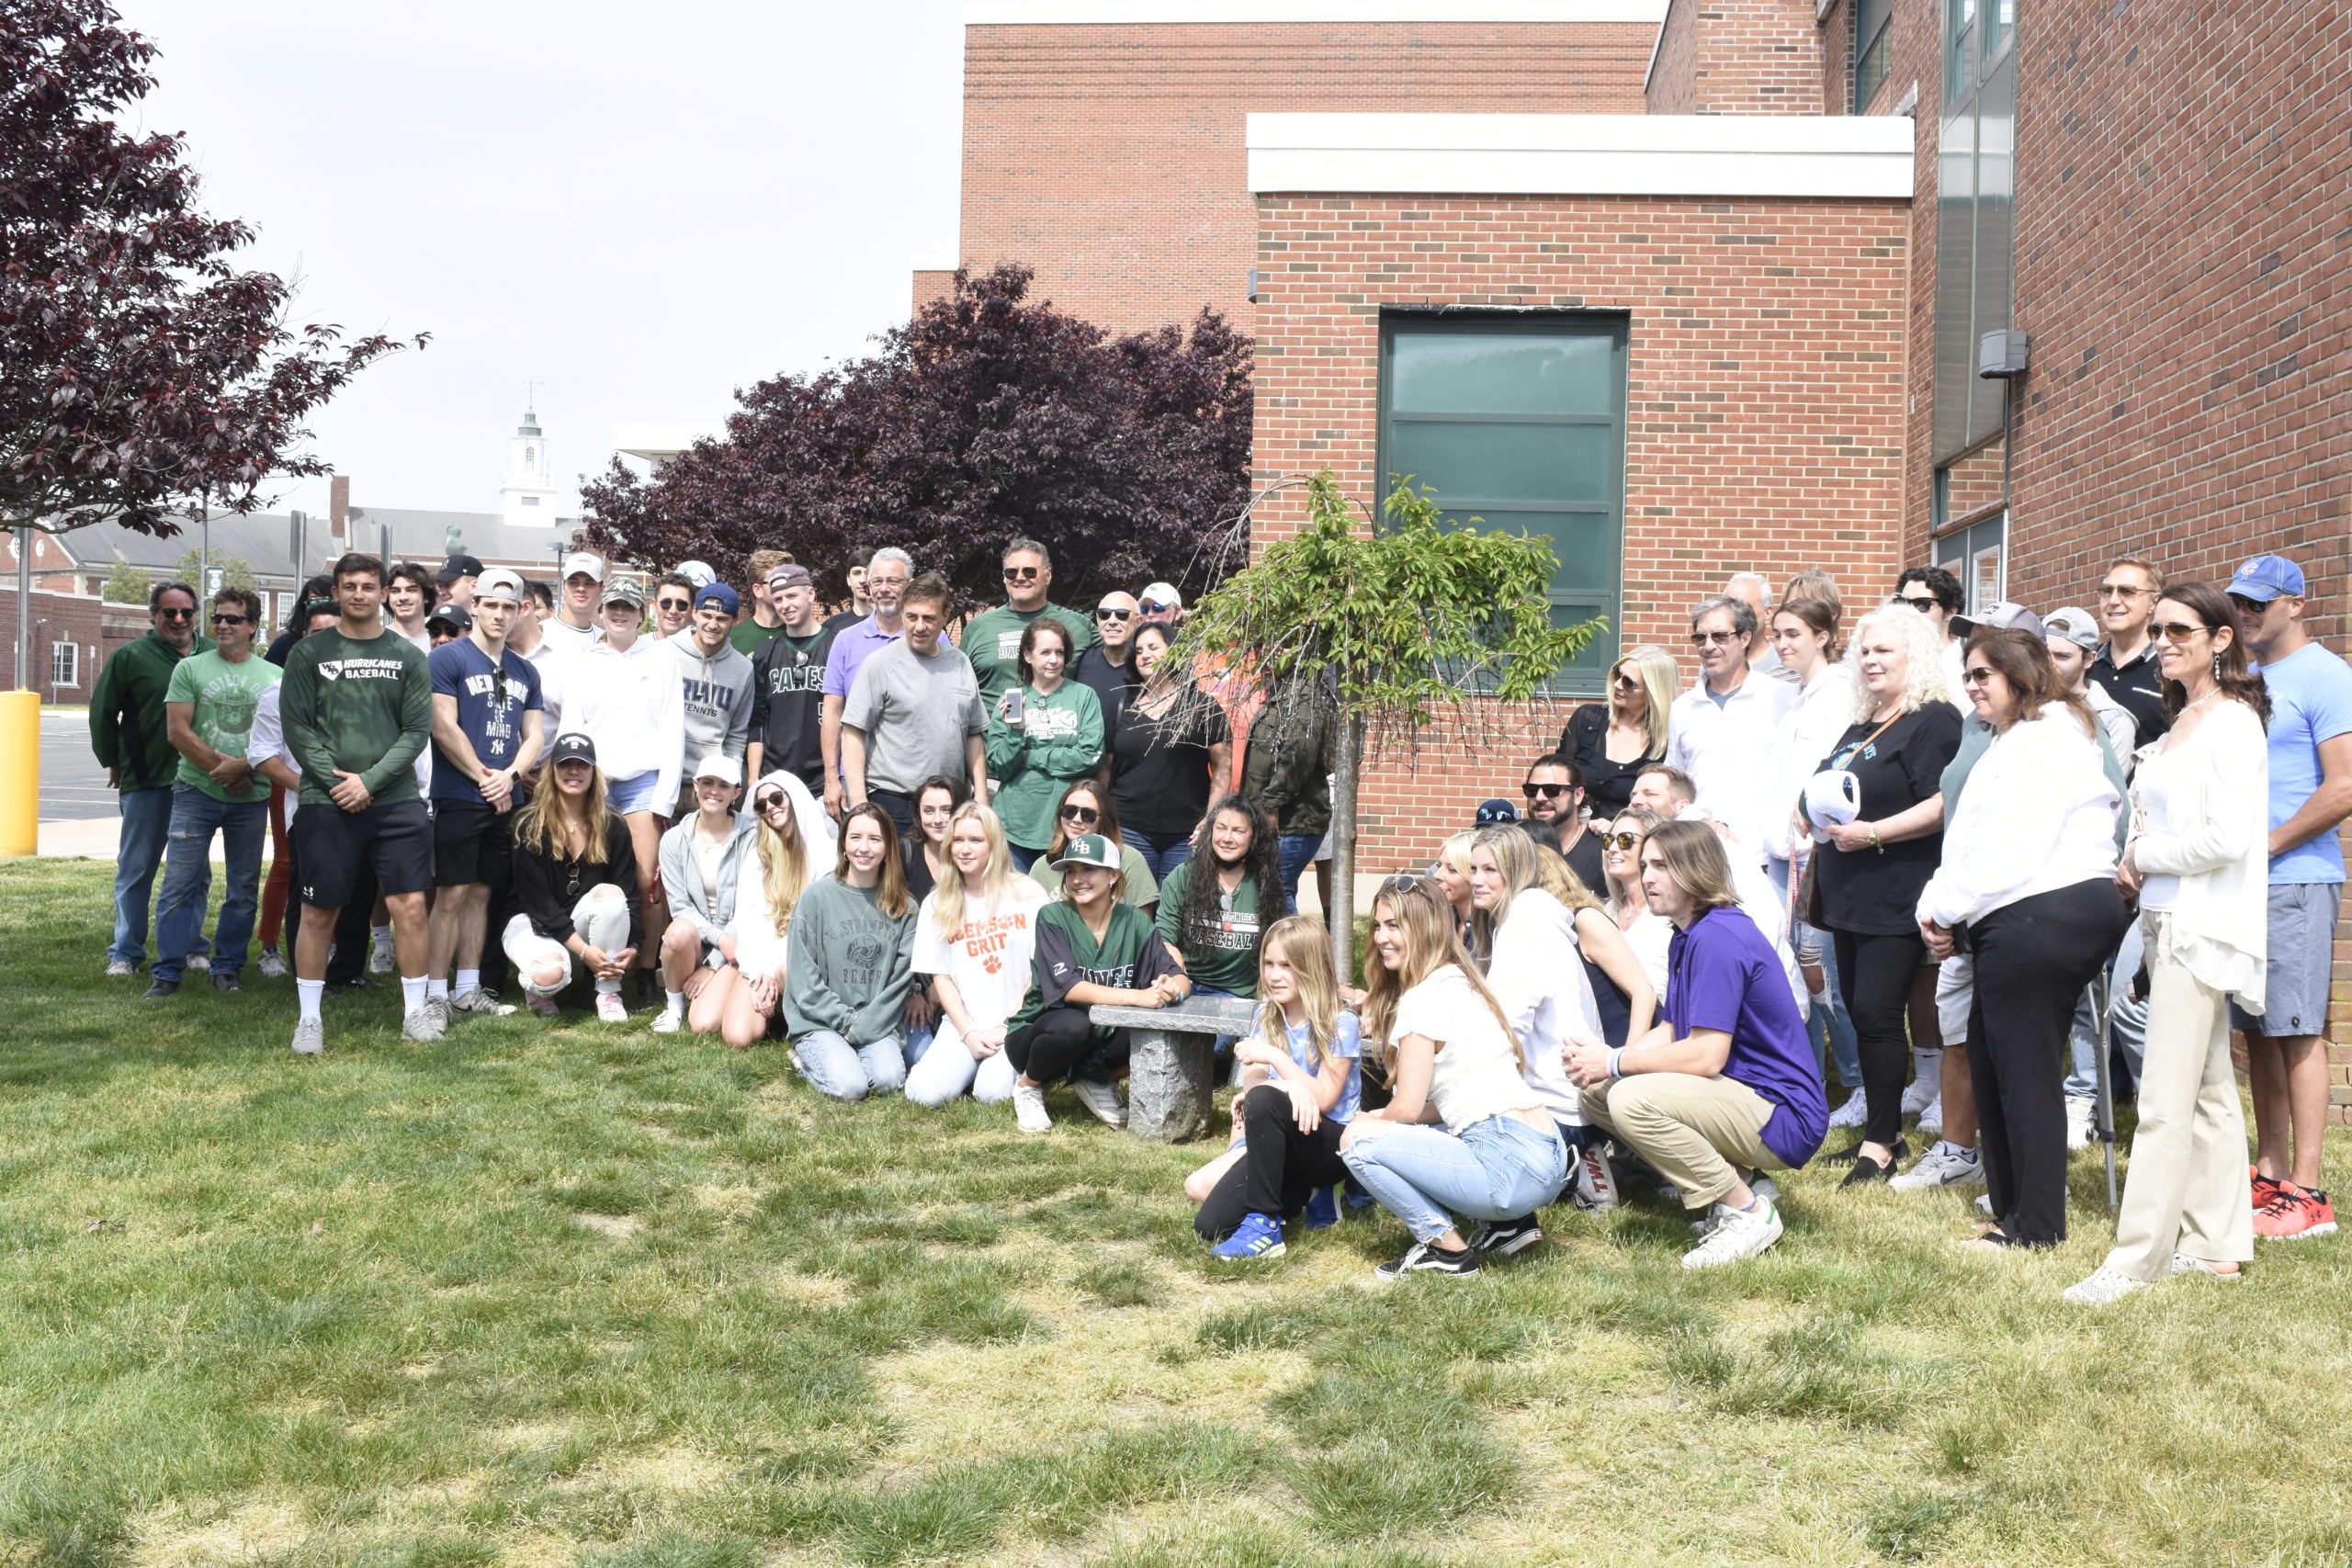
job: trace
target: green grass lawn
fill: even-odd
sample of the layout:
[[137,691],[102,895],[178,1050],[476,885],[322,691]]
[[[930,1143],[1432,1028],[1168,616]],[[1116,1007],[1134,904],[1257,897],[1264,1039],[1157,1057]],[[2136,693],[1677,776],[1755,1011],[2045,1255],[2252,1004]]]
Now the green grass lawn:
[[292,1058],[290,981],[141,1005],[134,984],[100,979],[109,866],[0,863],[0,1564],[598,1564],[648,1568],[930,1562],[1296,1568],[1502,1563],[2313,1563],[2352,1561],[2352,1359],[2345,1240],[2266,1249],[2242,1285],[2181,1281],[2090,1315],[2056,1298],[2098,1262],[2109,1234],[2096,1159],[2077,1156],[2073,1242],[2054,1257],[1963,1254],[1968,1198],[1838,1197],[1827,1171],[1787,1180],[1787,1239],[1757,1263],[1690,1277],[1681,1216],[1639,1205],[1602,1219],[1552,1210],[1548,1246],[1476,1281],[1367,1282],[1403,1234],[1384,1219],[1306,1235],[1277,1263],[1216,1267],[1194,1240],[1178,1181],[1205,1149],[1152,1147],[1095,1125],[1065,1099],[1053,1136],[1022,1138],[1005,1109],[828,1104],[795,1078],[782,1052],[520,1018],[469,1022],[429,1047],[398,1041],[395,992],[330,1002],[328,1055]]

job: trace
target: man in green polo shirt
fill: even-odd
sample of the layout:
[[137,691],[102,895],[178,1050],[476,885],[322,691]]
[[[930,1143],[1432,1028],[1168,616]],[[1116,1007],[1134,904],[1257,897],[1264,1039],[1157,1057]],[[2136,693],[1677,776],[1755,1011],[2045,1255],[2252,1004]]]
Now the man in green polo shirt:
[[1001,560],[1008,604],[977,615],[965,626],[958,646],[974,667],[983,703],[991,711],[1001,693],[1021,682],[1016,659],[1022,636],[1030,622],[1046,614],[1068,627],[1071,637],[1069,656],[1073,669],[1080,655],[1101,640],[1088,618],[1081,614],[1047,602],[1053,573],[1046,546],[1033,539],[1016,538],[1008,545]]

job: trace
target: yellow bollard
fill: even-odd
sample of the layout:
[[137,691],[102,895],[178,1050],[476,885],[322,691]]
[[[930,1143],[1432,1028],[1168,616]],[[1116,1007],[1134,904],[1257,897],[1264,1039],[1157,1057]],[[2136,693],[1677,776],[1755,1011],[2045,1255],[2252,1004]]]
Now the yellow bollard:
[[0,856],[32,856],[38,852],[40,694],[36,691],[0,692]]

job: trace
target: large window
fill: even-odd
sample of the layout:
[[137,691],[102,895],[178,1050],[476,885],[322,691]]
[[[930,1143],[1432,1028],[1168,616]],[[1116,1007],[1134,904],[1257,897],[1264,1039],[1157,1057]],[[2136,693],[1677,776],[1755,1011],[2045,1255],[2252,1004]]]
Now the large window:
[[1934,461],[1939,465],[1985,441],[2003,428],[2007,382],[1976,376],[1977,349],[1983,334],[2011,325],[2015,118],[2017,96],[2013,0],[1943,0],[1943,116],[1940,127],[1937,222],[1932,440]]
[[1619,317],[1480,314],[1441,318],[1391,315],[1383,321],[1378,467],[1384,497],[1393,476],[1407,475],[1431,490],[1448,517],[1543,536],[1559,560],[1550,592],[1554,623],[1566,626],[1602,615],[1609,624],[1584,656],[1562,671],[1555,689],[1572,695],[1598,694],[1619,646],[1622,561],[1625,328]]
[[1851,113],[1863,114],[1886,78],[1891,40],[1889,25],[1894,8],[1894,0],[1856,0],[1852,9],[1854,34],[1854,78]]
[[1973,615],[1984,613],[2006,599],[2006,513],[1997,513],[1938,538],[1934,547],[1935,564],[1951,570],[1960,581],[1963,596],[1963,613]]

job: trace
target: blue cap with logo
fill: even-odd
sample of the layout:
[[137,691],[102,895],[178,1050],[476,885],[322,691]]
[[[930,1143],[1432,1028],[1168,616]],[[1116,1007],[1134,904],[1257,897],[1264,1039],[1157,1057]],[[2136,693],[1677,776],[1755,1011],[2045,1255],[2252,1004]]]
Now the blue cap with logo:
[[2268,554],[2251,558],[2240,565],[2224,591],[2229,594],[2266,604],[2281,595],[2302,597],[2308,592],[2305,576],[2299,565],[2283,555]]
[[700,588],[695,596],[694,606],[696,610],[715,604],[729,616],[740,615],[740,598],[733,588],[722,582],[711,582]]

